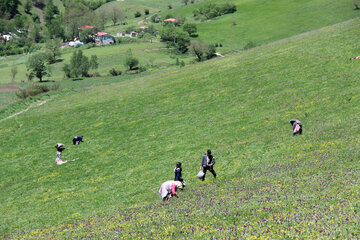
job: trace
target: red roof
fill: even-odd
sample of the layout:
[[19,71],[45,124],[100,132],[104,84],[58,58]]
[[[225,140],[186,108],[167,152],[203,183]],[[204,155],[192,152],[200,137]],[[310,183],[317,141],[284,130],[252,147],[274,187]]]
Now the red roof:
[[95,27],[93,26],[85,25],[87,26],[83,26],[78,29],[91,29]]
[[109,33],[102,32],[98,32],[97,35],[100,36],[107,35]]
[[177,22],[178,22],[178,20],[173,18],[167,18],[169,19],[165,19],[164,21]]

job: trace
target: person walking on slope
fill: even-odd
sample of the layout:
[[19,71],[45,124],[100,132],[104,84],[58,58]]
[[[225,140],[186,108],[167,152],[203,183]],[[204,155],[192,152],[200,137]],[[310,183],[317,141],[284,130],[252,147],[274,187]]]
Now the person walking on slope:
[[202,178],[201,179],[203,182],[205,179],[205,178],[207,170],[209,170],[213,175],[215,179],[216,177],[216,173],[213,167],[215,164],[215,158],[212,156],[211,151],[209,148],[206,153],[204,155],[201,162],[200,170],[202,170],[204,174]]
[[297,135],[295,134],[300,134],[301,136],[302,132],[302,124],[300,120],[296,119],[293,119],[289,121],[290,123],[293,127],[292,132],[292,136]]
[[183,181],[182,174],[181,162],[177,162],[176,164],[176,168],[174,170],[175,175],[174,180],[175,181]]
[[177,198],[176,191],[176,190],[184,188],[181,181],[165,181],[161,186],[159,190],[159,194],[161,195],[163,203],[165,200],[169,200],[171,197],[176,196]]

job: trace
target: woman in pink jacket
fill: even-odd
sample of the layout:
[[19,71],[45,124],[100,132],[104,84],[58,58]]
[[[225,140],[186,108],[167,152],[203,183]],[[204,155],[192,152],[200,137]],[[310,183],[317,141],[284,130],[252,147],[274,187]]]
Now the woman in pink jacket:
[[168,200],[173,196],[177,196],[176,194],[176,190],[178,189],[182,189],[183,185],[181,181],[174,181],[170,180],[172,181],[167,181],[162,184],[159,190],[159,194],[161,195],[162,199],[162,201]]

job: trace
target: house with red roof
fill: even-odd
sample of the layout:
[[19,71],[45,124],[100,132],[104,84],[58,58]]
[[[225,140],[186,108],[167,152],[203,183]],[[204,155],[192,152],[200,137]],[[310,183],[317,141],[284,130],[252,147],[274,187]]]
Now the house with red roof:
[[99,45],[101,45],[114,44],[115,42],[115,38],[111,35],[107,33],[103,32],[98,32],[96,35],[95,39],[95,43]]
[[174,18],[167,18],[169,19],[165,19],[164,22],[165,23],[171,23],[175,26],[180,25],[180,24],[179,20],[178,20]]

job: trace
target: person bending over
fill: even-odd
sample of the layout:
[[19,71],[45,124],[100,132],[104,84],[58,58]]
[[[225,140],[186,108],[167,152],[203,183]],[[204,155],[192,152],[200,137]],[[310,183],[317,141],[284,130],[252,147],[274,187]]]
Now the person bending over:
[[159,190],[159,194],[161,195],[162,199],[163,202],[167,200],[170,200],[173,196],[177,197],[176,192],[178,189],[182,189],[183,186],[181,181],[174,181],[170,180],[172,181],[167,181],[162,184]]

